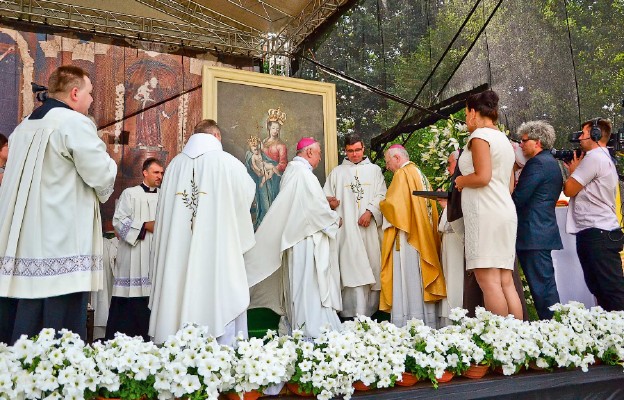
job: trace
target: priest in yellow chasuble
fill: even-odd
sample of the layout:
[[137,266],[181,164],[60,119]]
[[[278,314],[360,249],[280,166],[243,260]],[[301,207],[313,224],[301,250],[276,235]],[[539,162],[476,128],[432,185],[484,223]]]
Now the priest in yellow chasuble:
[[380,310],[390,312],[392,323],[398,326],[405,326],[408,320],[414,318],[421,319],[426,325],[435,328],[439,325],[439,313],[437,303],[446,296],[446,287],[440,260],[440,242],[437,227],[438,214],[435,201],[412,195],[413,190],[431,190],[428,180],[410,159],[407,152],[402,145],[393,145],[385,153],[386,166],[394,174],[392,182],[388,189],[385,200],[381,201],[380,208],[384,217],[382,253]]

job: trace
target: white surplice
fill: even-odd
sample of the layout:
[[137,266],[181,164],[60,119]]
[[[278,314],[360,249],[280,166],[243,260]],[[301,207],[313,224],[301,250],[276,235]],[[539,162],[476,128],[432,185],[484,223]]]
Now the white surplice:
[[168,167],[160,190],[150,267],[152,290],[149,305],[151,312],[149,332],[156,343],[161,343],[188,322],[207,326],[212,336],[219,337],[246,325],[246,310],[249,304],[249,296],[243,254],[254,245],[253,226],[249,210],[255,194],[255,185],[243,164],[231,155],[223,151],[220,141],[210,134],[193,134],[183,151],[172,160]]
[[95,124],[83,114],[67,108],[53,107],[42,119],[24,119],[10,137],[10,155],[0,191],[0,297],[39,299],[79,292],[97,291],[102,288],[102,259],[103,243],[99,202],[105,202],[112,193],[117,167],[106,151],[106,144],[97,136]]
[[444,326],[450,324],[448,318],[451,309],[458,307],[463,307],[464,271],[464,247],[463,236],[459,233],[455,232],[452,224],[447,221],[447,209],[445,208],[440,218],[438,229],[442,236],[441,251],[441,258],[447,290],[447,298],[440,300],[440,312],[441,322]]
[[312,172],[310,164],[304,158],[296,157],[288,165],[281,180],[279,193],[256,232],[256,245],[244,255],[248,281],[251,288],[251,307],[267,307],[282,315],[286,315],[291,328],[303,330],[305,336],[318,337],[322,326],[329,325],[331,329],[339,329],[341,323],[336,312],[341,310],[340,277],[336,240],[339,218],[336,212],[331,210],[318,180]]
[[144,222],[155,220],[158,197],[158,192],[146,192],[142,185],[124,189],[119,199],[113,218],[113,225],[120,238],[116,265],[113,271],[114,278],[112,295],[118,297],[142,297],[150,295],[151,285],[149,278],[149,257],[153,233],[146,231],[143,240],[138,239]]
[[[383,218],[378,204],[385,198],[386,186],[381,169],[366,158],[356,165],[345,158],[342,163],[331,171],[324,186],[324,194],[335,197],[341,202],[335,211],[343,218],[343,225],[338,233],[339,253],[339,261],[341,276],[343,309],[341,313],[342,317],[353,317],[359,314],[370,316],[378,310],[379,304],[381,257],[381,241],[383,233],[381,229]],[[368,227],[358,226],[358,220],[368,210],[373,214]]]

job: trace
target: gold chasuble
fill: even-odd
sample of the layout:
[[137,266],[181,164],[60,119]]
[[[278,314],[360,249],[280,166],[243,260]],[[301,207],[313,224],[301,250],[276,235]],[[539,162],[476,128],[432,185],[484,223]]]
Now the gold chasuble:
[[408,243],[420,253],[420,263],[425,302],[436,302],[446,297],[446,287],[439,255],[440,249],[440,239],[436,227],[438,216],[435,201],[412,195],[413,191],[430,190],[428,183],[421,175],[419,170],[414,163],[410,162],[395,172],[391,183],[386,194],[386,199],[380,202],[380,208],[384,216],[392,226],[385,229],[383,238],[382,253],[380,311],[390,312],[392,308],[393,282],[393,247],[398,244],[398,236],[399,230],[406,232],[408,237]]

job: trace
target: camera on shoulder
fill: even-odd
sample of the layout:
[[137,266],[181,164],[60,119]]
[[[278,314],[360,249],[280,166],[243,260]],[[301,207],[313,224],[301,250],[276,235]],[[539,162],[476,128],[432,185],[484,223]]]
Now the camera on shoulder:
[[[551,149],[551,153],[555,159],[567,162],[571,161],[574,157],[575,153],[577,158],[581,157],[585,153],[579,147],[572,149],[566,149],[558,150],[554,148]],[[580,143],[580,136],[582,135],[583,131],[577,131],[570,134],[569,135],[568,143]]]

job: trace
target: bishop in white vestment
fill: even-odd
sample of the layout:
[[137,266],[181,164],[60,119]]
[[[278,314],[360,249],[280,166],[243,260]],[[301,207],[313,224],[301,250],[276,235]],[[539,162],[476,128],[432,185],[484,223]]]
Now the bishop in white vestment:
[[106,145],[97,135],[95,124],[85,115],[92,101],[91,92],[92,86],[87,73],[78,67],[63,66],[54,71],[49,79],[50,98],[20,123],[10,137],[11,152],[0,191],[0,341],[12,343],[23,334],[33,336],[44,328],[69,329],[86,339],[86,310],[89,292],[102,289],[102,254],[103,244],[99,202],[105,202],[112,193],[117,167],[106,151]]
[[303,138],[297,145],[297,156],[288,164],[280,183],[280,191],[256,232],[256,246],[244,255],[249,285],[252,289],[252,307],[268,307],[286,318],[290,329],[301,329],[306,337],[319,337],[323,326],[328,326],[332,329],[340,329],[340,321],[336,312],[341,311],[340,279],[335,238],[340,224],[340,219],[336,212],[331,210],[318,180],[311,170],[320,163],[321,153],[320,144],[311,138]]
[[173,159],[167,169],[160,192],[154,231],[152,258],[150,264],[152,288],[149,304],[151,311],[149,334],[156,343],[162,343],[187,323],[194,323],[208,327],[210,333],[222,343],[230,344],[238,332],[247,335],[246,310],[249,304],[249,292],[243,256],[255,243],[250,208],[255,195],[255,184],[242,163],[221,148],[221,131],[213,120],[203,120],[197,125],[182,152]]
[[160,161],[154,158],[149,158],[144,161],[142,170],[143,181],[140,185],[128,188],[123,191],[118,201],[113,219],[113,225],[120,239],[117,262],[113,271],[114,276],[110,309],[106,332],[106,339],[113,339],[116,332],[124,333],[129,336],[140,336],[148,340],[149,313],[148,304],[151,287],[149,276],[149,261],[154,223],[158,201],[158,192],[164,171]]
[[370,316],[378,310],[379,303],[381,256],[381,243],[383,218],[378,204],[385,198],[386,186],[381,169],[364,156],[364,145],[362,140],[357,134],[346,138],[345,147],[347,158],[329,174],[324,186],[324,192],[328,198],[333,198],[339,202],[335,210],[343,220],[343,224],[337,235],[339,246],[339,262],[341,275],[343,308],[340,315],[347,318],[354,317],[358,314]]

